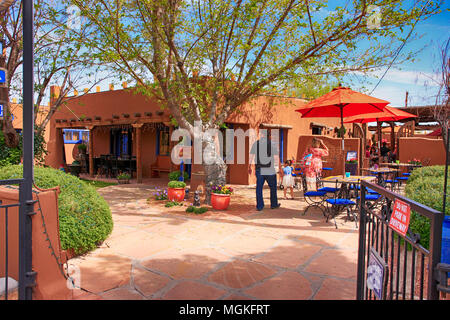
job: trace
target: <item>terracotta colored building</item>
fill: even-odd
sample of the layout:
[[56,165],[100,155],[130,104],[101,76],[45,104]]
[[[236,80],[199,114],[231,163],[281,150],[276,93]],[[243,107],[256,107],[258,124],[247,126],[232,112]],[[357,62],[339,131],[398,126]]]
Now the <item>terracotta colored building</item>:
[[[157,101],[149,97],[133,93],[124,83],[124,89],[84,94],[76,98],[72,98],[54,114],[50,123],[48,147],[49,153],[46,160],[46,164],[56,168],[69,159],[65,159],[64,135],[67,130],[84,130],[88,138],[88,147],[90,174],[95,175],[94,163],[96,158],[106,154],[125,155],[136,158],[136,175],[138,183],[146,178],[176,170],[177,166],[172,163],[170,155],[175,143],[170,141],[171,134],[175,128],[171,122],[169,110],[162,110]],[[303,118],[294,110],[307,102],[302,99],[282,97],[260,96],[241,106],[240,111],[231,115],[226,122],[227,128],[247,130],[251,128],[257,131],[261,128],[280,130],[280,139],[281,159],[299,159],[307,145],[299,137],[306,136],[321,135],[331,142],[335,127],[340,125],[338,118]],[[246,164],[229,164],[227,172],[228,183],[237,184],[254,184],[256,180],[252,165],[248,164],[248,153],[250,141],[246,138],[245,150]],[[193,165],[188,170],[193,174],[202,172],[201,165]],[[59,87],[51,87],[51,96],[56,97],[59,93]],[[336,144],[335,149],[339,149],[341,139],[336,139]]]

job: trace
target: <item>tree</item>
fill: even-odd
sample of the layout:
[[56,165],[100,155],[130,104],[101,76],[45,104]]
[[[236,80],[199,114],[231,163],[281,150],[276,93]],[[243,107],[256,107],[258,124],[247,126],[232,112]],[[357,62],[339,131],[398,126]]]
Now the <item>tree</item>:
[[[65,96],[77,86],[88,82],[91,89],[100,79],[95,78],[101,67],[88,58],[88,52],[81,46],[72,43],[78,43],[76,37],[84,35],[82,26],[75,32],[71,31],[70,16],[67,11],[68,7],[55,1],[41,0],[34,0],[35,12],[34,18],[35,46],[34,54],[35,74],[35,105],[34,113],[36,134],[42,135],[48,122],[56,110],[63,105]],[[4,48],[3,53],[0,57],[0,67],[6,68],[8,74],[6,86],[0,89],[0,100],[4,101],[5,109],[2,127],[5,137],[5,144],[11,148],[17,147],[20,140],[12,124],[10,97],[15,94],[22,97],[22,44],[23,40],[22,29],[22,1],[16,0],[8,10],[0,13],[0,38]],[[49,97],[48,90],[51,83],[58,83],[60,87],[60,94],[45,112],[43,120],[37,123],[37,115],[44,112],[42,108],[44,99]]]
[[440,51],[440,65],[438,73],[439,77],[437,81],[438,89],[436,96],[435,104],[432,108],[434,119],[438,122],[441,129],[441,134],[443,138],[443,141],[446,152],[448,152],[448,131],[450,123],[450,58],[449,54],[450,38],[448,38],[446,42],[441,46]]
[[[231,114],[243,104],[263,93],[278,91],[282,88],[289,89],[289,84],[318,79],[326,75],[340,75],[352,71],[368,71],[388,64],[397,53],[397,47],[407,40],[402,37],[406,28],[414,26],[416,21],[437,13],[442,2],[416,1],[407,9],[403,0],[383,0],[349,1],[344,7],[338,6],[327,11],[327,6],[320,1],[305,0],[162,0],[74,0],[91,31],[83,40],[93,53],[93,57],[107,63],[117,70],[135,80],[139,90],[160,100],[162,105],[168,109],[180,127],[186,129],[195,137],[194,122],[199,121],[203,133],[221,126]],[[212,184],[225,183],[226,165],[215,148],[213,138],[203,134],[203,150],[208,150],[216,162],[205,165],[207,192]],[[379,25],[380,15],[371,5],[375,5],[382,9],[382,21]],[[411,58],[412,54],[405,54],[402,59]]]

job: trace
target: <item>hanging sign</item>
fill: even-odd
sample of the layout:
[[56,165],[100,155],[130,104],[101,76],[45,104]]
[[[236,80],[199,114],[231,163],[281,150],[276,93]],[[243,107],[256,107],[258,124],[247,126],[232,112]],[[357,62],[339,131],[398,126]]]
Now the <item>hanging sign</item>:
[[404,237],[406,234],[409,226],[410,216],[410,206],[406,203],[398,199],[395,199],[393,211],[390,219],[389,226]]
[[369,257],[366,280],[367,288],[371,290],[374,294],[377,299],[382,300],[384,299],[387,285],[387,280],[386,276],[388,273],[388,266],[382,257],[378,254],[374,248],[371,248]]
[[7,72],[8,71],[4,68],[0,68],[0,86],[6,86]]
[[4,110],[3,112],[4,108],[4,105],[2,104],[0,104],[0,117],[3,117],[3,114]]

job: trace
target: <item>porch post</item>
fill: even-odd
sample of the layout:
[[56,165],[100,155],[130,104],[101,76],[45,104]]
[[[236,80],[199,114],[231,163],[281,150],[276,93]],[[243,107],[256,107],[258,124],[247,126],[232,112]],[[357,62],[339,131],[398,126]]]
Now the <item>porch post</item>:
[[94,154],[93,135],[93,130],[95,126],[90,126],[86,128],[89,130],[89,174],[92,178],[94,175]]
[[136,169],[137,183],[142,183],[142,150],[141,133],[143,124],[132,124],[132,125],[136,130]]
[[395,124],[394,122],[390,122],[391,130],[391,149],[393,153],[395,149],[395,140],[396,142],[395,135]]

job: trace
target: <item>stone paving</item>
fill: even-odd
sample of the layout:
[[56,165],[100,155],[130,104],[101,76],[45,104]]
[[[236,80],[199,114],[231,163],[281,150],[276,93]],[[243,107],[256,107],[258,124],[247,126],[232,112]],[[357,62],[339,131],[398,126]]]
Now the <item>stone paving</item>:
[[81,287],[89,292],[78,290],[74,291],[74,299],[129,299],[133,300],[150,299],[200,299],[223,299],[342,300],[355,299],[358,235],[354,222],[345,221],[344,217],[337,217],[338,230],[331,221],[326,223],[322,213],[313,209],[302,215],[305,204],[301,199],[301,192],[295,192],[296,200],[282,200],[282,191],[278,191],[282,208],[269,210],[269,189],[264,190],[266,209],[260,212],[256,211],[254,197],[255,189],[247,186],[237,186],[229,209],[221,212],[210,209],[206,214],[198,215],[185,213],[186,206],[181,207],[165,208],[162,201],[147,201],[155,188],[148,185],[120,185],[103,188],[98,190],[110,205],[114,222],[113,232],[99,248],[89,254],[71,259],[68,264],[79,267]]

